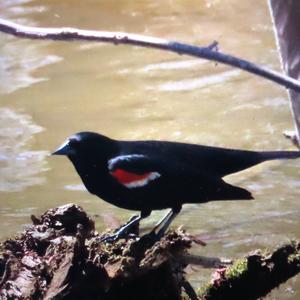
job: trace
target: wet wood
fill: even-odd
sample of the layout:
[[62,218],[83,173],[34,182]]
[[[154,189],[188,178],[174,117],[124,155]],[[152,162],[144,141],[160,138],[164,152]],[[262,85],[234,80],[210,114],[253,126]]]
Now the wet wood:
[[259,299],[269,293],[273,288],[277,287],[282,283],[299,273],[300,269],[300,241],[292,241],[271,251],[263,251],[257,250],[245,257],[236,261],[234,265],[230,267],[217,269],[212,276],[212,281],[202,288],[199,293],[202,300],[216,300],[237,299],[250,300]]
[[257,251],[246,258],[238,261],[233,267],[226,267],[231,261],[212,257],[195,256],[188,252],[193,243],[198,247],[205,244],[181,229],[167,233],[160,241],[156,241],[150,234],[139,237],[137,227],[125,238],[112,243],[106,243],[100,242],[101,238],[110,232],[99,234],[94,230],[94,223],[80,207],[74,204],[70,204],[46,211],[40,218],[32,216],[33,225],[29,227],[20,235],[5,241],[1,244],[0,260],[0,299],[6,300],[11,299],[68,299],[83,299],[87,300],[102,299],[106,300],[125,299],[164,300],[197,299],[198,295],[186,278],[185,268],[189,263],[218,269],[214,272],[212,282],[201,290],[202,299],[255,299],[265,294],[272,288],[299,272],[300,266],[300,242],[295,241],[268,254],[263,254]]
[[187,262],[183,258],[195,239],[180,230],[170,233],[157,242],[149,234],[141,237],[131,233],[128,239],[123,239],[111,244],[100,242],[102,236],[95,231],[93,222],[80,207],[71,204],[49,210],[39,218],[32,216],[33,224],[21,235],[3,242],[0,260],[0,274],[1,278],[0,299],[150,299],[181,299],[182,292],[187,288],[186,294],[195,293],[186,280],[184,270]]

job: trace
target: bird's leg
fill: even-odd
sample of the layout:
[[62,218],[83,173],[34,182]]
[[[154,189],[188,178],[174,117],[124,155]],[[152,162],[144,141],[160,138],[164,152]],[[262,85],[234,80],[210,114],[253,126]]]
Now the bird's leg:
[[149,216],[151,213],[151,211],[141,211],[141,212],[140,216],[134,216],[125,224],[116,230],[115,230],[114,234],[111,235],[103,238],[99,241],[101,242],[108,241],[106,242],[111,242],[115,241],[120,238],[124,237],[127,233],[129,229],[133,227],[140,222],[140,220],[145,218]]
[[116,230],[113,235],[107,236],[105,237],[100,240],[100,242],[111,242],[115,241],[120,238],[122,238],[126,234],[129,229],[133,227],[138,223],[139,223],[142,218],[142,216],[134,216],[131,220]]
[[155,226],[152,230],[152,232],[156,232],[156,231],[165,221],[172,213],[172,209],[168,211],[167,214],[164,215],[163,218],[162,218],[157,222]]
[[[150,235],[156,234],[155,235],[158,240],[159,239],[163,236],[170,225],[175,218],[177,216],[181,209],[181,206],[180,208],[172,209],[157,223],[150,233]],[[158,228],[161,226],[162,226],[160,229]],[[156,233],[157,229],[159,231]]]
[[163,236],[170,225],[175,218],[178,214],[180,212],[178,212],[171,210],[169,215],[168,216],[165,220],[160,230],[158,231],[156,235],[159,240],[162,236]]

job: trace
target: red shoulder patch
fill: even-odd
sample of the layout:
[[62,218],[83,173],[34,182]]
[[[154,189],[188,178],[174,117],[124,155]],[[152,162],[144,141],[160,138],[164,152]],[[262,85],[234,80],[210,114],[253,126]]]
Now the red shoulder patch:
[[118,181],[118,182],[129,188],[141,187],[146,185],[147,184],[151,181],[161,176],[159,173],[155,172],[147,172],[142,174],[138,174],[131,172],[126,171],[122,169],[117,169],[109,173]]

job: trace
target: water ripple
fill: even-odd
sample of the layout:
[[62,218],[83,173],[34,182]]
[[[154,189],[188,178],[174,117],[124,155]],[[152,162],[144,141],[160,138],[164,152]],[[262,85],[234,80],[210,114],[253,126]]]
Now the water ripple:
[[158,86],[157,89],[160,91],[188,91],[205,87],[212,85],[223,83],[230,80],[231,79],[240,75],[240,71],[238,70],[230,70],[232,71],[228,71],[221,73],[216,74],[209,76],[205,76],[200,78],[186,79],[178,81],[172,81],[164,83]]
[[0,108],[0,126],[2,129],[0,135],[0,191],[4,191],[8,192],[24,190],[26,187],[44,183],[45,179],[39,174],[46,170],[44,157],[49,153],[46,151],[36,151],[28,150],[26,147],[34,134],[41,132],[43,128],[37,125],[33,124],[31,119],[28,115],[17,113],[7,108]]
[[151,71],[173,70],[185,69],[189,69],[194,67],[198,67],[200,65],[207,64],[208,62],[204,60],[198,60],[190,60],[178,61],[174,61],[164,62],[146,65],[146,66],[140,69],[140,72],[145,73],[147,73]]
[[[0,61],[0,94],[9,94],[21,88],[27,87],[35,83],[47,80],[49,78],[33,76],[33,72],[42,67],[61,61],[63,59],[55,55],[47,54],[43,53],[44,48],[48,43],[43,43],[17,39],[10,36],[2,35],[0,38],[0,48],[1,52]],[[29,26],[37,26],[38,24],[31,18],[29,16],[35,13],[39,14],[46,11],[48,7],[41,5],[29,5],[33,0],[19,0],[5,1],[0,1],[1,17]],[[27,6],[23,4],[29,4]]]
[[31,74],[33,72],[37,69],[45,66],[51,64],[58,62],[62,60],[62,58],[54,55],[48,55],[44,56],[39,50],[40,46],[31,46],[26,48],[22,47],[25,41],[19,41],[15,42],[8,43],[2,46],[1,51],[3,54],[0,58],[0,75],[1,79],[0,84],[0,94],[8,94],[13,92],[21,88],[27,87],[35,83],[47,80],[47,78],[43,77],[36,77]]

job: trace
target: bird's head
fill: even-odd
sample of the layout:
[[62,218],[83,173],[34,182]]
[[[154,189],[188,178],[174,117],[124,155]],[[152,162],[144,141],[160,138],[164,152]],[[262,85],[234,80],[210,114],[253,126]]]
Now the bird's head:
[[109,154],[115,150],[114,141],[109,138],[94,132],[80,132],[73,135],[66,139],[66,141],[53,152],[52,155],[64,155],[68,157],[72,160],[74,158],[88,158],[100,156],[105,156]]

